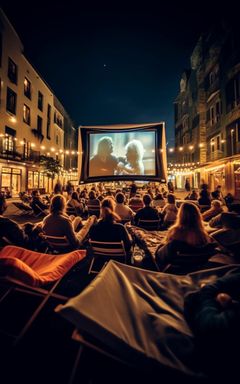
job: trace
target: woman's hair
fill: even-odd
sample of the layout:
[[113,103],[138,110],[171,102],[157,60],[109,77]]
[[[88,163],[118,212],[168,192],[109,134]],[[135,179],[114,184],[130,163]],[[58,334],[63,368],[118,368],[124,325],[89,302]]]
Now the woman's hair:
[[169,204],[175,204],[175,195],[170,193],[167,195],[167,200]]
[[65,197],[60,194],[58,194],[52,197],[54,198],[51,199],[50,208],[50,212],[53,213],[61,213],[65,211],[66,205],[66,201]]
[[160,193],[158,192],[154,199],[155,200],[164,200],[162,193]]
[[[182,203],[178,212],[175,224],[170,228],[167,235],[167,239],[171,240],[174,239],[177,233],[182,232],[195,233],[196,237],[199,241],[199,243],[204,243],[208,241],[208,235],[204,227],[203,222],[199,208],[195,204],[187,202]],[[184,241],[184,237],[182,240]]]
[[135,153],[136,162],[142,160],[144,152],[144,148],[142,142],[138,140],[132,140],[127,144],[125,148],[126,152],[130,151]]
[[101,217],[103,221],[114,222],[115,220],[119,221],[122,219],[114,212],[115,204],[113,198],[109,197],[105,197],[101,203]]
[[77,192],[73,192],[71,196],[72,199],[79,201],[78,193]]

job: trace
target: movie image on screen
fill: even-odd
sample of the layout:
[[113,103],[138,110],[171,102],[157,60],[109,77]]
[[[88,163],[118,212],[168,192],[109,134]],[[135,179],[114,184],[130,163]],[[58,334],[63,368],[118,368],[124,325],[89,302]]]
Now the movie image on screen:
[[89,142],[89,176],[92,177],[119,175],[150,175],[154,176],[156,173],[155,146],[155,131],[136,131],[122,132],[96,133],[90,133]]

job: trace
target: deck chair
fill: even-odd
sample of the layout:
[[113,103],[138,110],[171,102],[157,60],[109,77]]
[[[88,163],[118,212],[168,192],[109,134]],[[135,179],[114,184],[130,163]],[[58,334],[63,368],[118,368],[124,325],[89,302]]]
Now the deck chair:
[[123,262],[124,263],[126,263],[126,252],[125,250],[123,241],[117,242],[104,242],[96,241],[89,239],[90,248],[90,252],[92,256],[92,260],[90,264],[89,272],[87,273],[98,273],[104,265],[105,263],[111,259],[117,259]]
[[138,224],[138,226],[145,229],[150,231],[153,230],[159,230],[160,228],[160,220],[147,220],[139,219]]
[[[205,377],[201,364],[201,360],[196,352],[196,345],[194,336],[184,316],[184,295],[200,288],[203,283],[213,282],[217,278],[236,271],[240,272],[240,265],[225,266],[206,271],[201,271],[184,276],[175,276],[163,273],[148,271],[125,265],[112,260],[107,265],[84,291],[77,296],[69,300],[66,304],[57,306],[55,310],[77,328],[74,334],[74,339],[79,341],[85,347],[90,348],[98,353],[107,355],[112,359],[121,361],[134,368],[136,373],[145,373],[156,375],[164,382],[174,375],[176,379],[185,378],[184,382],[202,382],[197,380]],[[106,370],[111,366],[109,361]]]
[[[12,246],[5,246],[0,252],[0,279],[1,293],[4,288],[4,293],[0,300],[0,306],[5,306],[7,299],[11,300],[13,292],[17,294],[22,293],[36,299],[38,305],[34,305],[33,311],[30,316],[26,321],[24,326],[17,335],[9,335],[15,345],[20,341],[49,299],[53,298],[62,302],[66,301],[67,297],[57,293],[56,289],[65,275],[86,256],[86,250],[77,250],[67,254],[57,255],[52,255],[31,251],[20,247]],[[19,300],[19,308],[21,308],[21,301]]]
[[100,214],[100,204],[99,206],[95,205],[87,205],[88,210],[88,214],[89,216],[94,215],[98,218],[99,218]]

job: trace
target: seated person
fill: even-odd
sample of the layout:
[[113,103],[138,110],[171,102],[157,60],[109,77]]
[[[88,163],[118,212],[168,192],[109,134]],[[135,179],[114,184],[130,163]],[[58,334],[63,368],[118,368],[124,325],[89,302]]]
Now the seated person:
[[70,197],[70,198],[67,202],[67,207],[71,208],[75,208],[76,213],[77,215],[81,215],[83,212],[83,203],[79,200],[77,192],[73,192]]
[[208,222],[209,221],[214,217],[218,215],[218,214],[223,212],[222,203],[218,200],[212,200],[211,204],[211,208],[204,212],[202,215],[203,220]]
[[231,244],[236,242],[240,242],[240,217],[237,213],[231,212],[224,212],[221,214],[221,218],[222,228],[212,233],[211,236],[213,238],[223,246],[227,248],[227,246]]
[[91,190],[89,193],[89,198],[87,202],[87,207],[89,212],[99,217],[100,203],[99,199],[96,198],[96,194],[94,190]]
[[118,242],[123,241],[125,249],[127,256],[128,263],[130,263],[131,255],[130,251],[132,245],[132,241],[125,227],[121,224],[116,222],[122,219],[114,212],[115,204],[113,198],[107,197],[102,201],[101,206],[101,213],[99,221],[91,227],[89,234],[90,239],[98,241],[113,242]]
[[151,197],[149,194],[145,194],[143,197],[144,208],[138,210],[134,218],[134,223],[137,225],[139,225],[139,220],[159,220],[159,215],[157,209],[150,206],[152,201]]
[[199,196],[198,202],[200,206],[203,205],[210,206],[211,204],[211,199],[209,191],[206,189],[202,189],[199,194],[200,198]]
[[3,214],[7,207],[7,204],[3,195],[0,195],[0,247],[2,247],[8,244],[12,244],[18,246],[24,246],[26,243],[28,239],[23,229],[19,224],[12,220],[8,218],[3,216]]
[[[45,234],[51,236],[66,236],[70,244],[69,249],[73,250],[79,248],[82,242],[83,238],[83,233],[85,233],[85,227],[87,223],[82,227],[80,217],[76,217],[73,219],[66,214],[66,200],[64,196],[59,194],[54,196],[51,201],[50,208],[50,214],[43,219],[42,225],[42,229]],[[78,232],[76,231],[80,225],[82,228]]]
[[120,215],[121,220],[132,220],[134,216],[134,212],[133,211],[128,205],[124,204],[125,197],[123,193],[122,192],[118,192],[116,195],[115,200],[116,198],[116,203],[114,211],[119,217]]
[[206,365],[215,377],[217,372],[222,380],[222,374],[226,375],[228,382],[230,377],[235,378],[238,373],[239,367],[239,355],[235,351],[239,348],[240,336],[240,329],[239,325],[240,321],[240,273],[233,272],[222,277],[211,283],[202,286],[200,290],[189,293],[185,296],[184,305],[184,311],[185,317],[193,331],[196,338],[196,344],[199,354]]
[[152,206],[156,208],[159,207],[159,208],[163,208],[165,204],[165,200],[162,193],[158,192],[154,198],[152,202]]
[[43,203],[39,192],[38,190],[33,190],[32,193],[32,200],[30,204],[35,214],[37,215],[41,213],[45,214],[46,216],[49,212],[49,209],[48,211],[49,206],[48,205]]
[[177,216],[178,210],[178,209],[175,202],[175,195],[170,193],[167,196],[167,203],[163,208],[161,215],[163,218],[163,224],[165,228],[167,228],[175,222]]
[[194,190],[192,190],[185,198],[185,200],[194,200],[194,201],[198,200],[198,195],[196,191]]
[[205,246],[213,241],[206,231],[204,227],[200,212],[198,208],[195,204],[188,202],[184,202],[180,207],[177,216],[176,222],[168,231],[166,237],[163,242],[157,249],[155,255],[157,264],[161,268],[172,262],[170,261],[175,258],[178,251],[187,252],[190,247],[195,249],[192,251],[201,251],[201,247]]
[[135,212],[136,212],[144,206],[143,201],[141,198],[140,194],[137,193],[131,197],[129,201],[129,207]]

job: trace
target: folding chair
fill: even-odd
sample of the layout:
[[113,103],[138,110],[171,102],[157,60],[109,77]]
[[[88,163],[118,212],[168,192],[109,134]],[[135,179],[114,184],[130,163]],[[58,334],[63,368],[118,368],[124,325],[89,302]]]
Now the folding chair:
[[67,205],[66,210],[67,215],[71,216],[70,215],[78,216],[78,214],[76,208],[72,206],[68,206]]
[[[92,259],[88,273],[98,273],[101,269],[105,263],[111,259],[116,259],[121,261],[126,264],[126,252],[125,250],[123,241],[117,242],[104,242],[96,241],[89,239],[90,249],[90,251],[92,255]],[[94,269],[96,264],[97,265],[98,269]]]
[[147,220],[139,219],[138,224],[138,226],[145,229],[150,231],[151,230],[159,230],[160,228],[160,220]]
[[66,236],[52,236],[44,234],[41,234],[42,239],[45,241],[46,241],[47,245],[46,251],[47,253],[51,252],[58,253],[66,253],[72,250],[72,246]]
[[100,204],[99,206],[95,205],[87,205],[88,211],[89,216],[94,215],[98,218],[99,218],[100,214]]
[[[2,317],[7,316],[6,309],[7,305],[6,303],[8,298],[11,304],[14,296],[17,301],[16,308],[16,314],[21,308],[22,302],[18,296],[21,295],[30,298],[31,301],[28,300],[29,307],[27,311],[27,317],[23,323],[23,328],[16,334],[5,329],[9,324],[0,323],[6,326],[4,330],[1,329],[0,332],[4,334],[16,345],[23,337],[49,299],[52,298],[65,302],[67,297],[57,293],[56,290],[62,279],[70,269],[86,256],[86,250],[77,250],[67,254],[57,255],[52,255],[36,252],[19,247],[13,246],[6,246],[0,252],[0,284],[1,290],[0,305],[3,305]],[[14,310],[12,306],[10,316]],[[35,299],[34,303],[30,302]]]

